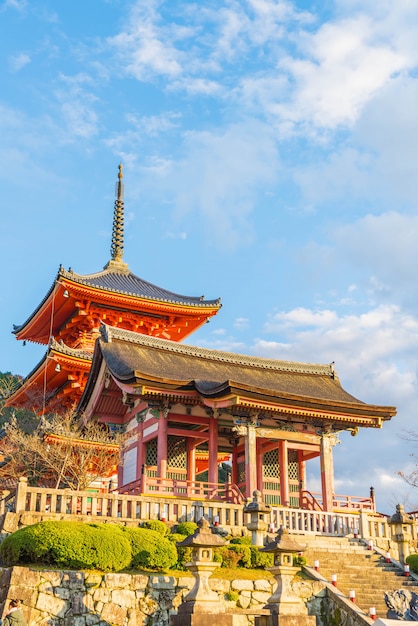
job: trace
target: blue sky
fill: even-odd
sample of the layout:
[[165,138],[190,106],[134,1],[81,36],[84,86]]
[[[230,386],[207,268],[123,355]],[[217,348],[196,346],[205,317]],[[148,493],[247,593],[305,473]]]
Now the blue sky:
[[217,317],[189,339],[189,343],[261,356],[334,364],[345,389],[365,402],[398,406],[398,415],[380,431],[361,431],[355,439],[343,435],[335,451],[336,487],[339,494],[366,495],[373,484],[380,508],[390,513],[397,501],[406,501],[408,509],[418,507],[418,497],[397,478],[396,470],[412,468],[414,447],[401,437],[406,430],[415,428],[417,407],[418,316],[418,246],[418,10],[411,0],[340,0],[322,2],[267,0],[207,0],[203,3],[177,0],[96,0],[67,2],[7,0],[1,2],[0,172],[2,205],[0,252],[3,265],[0,314],[0,370],[26,375],[45,353],[42,347],[17,343],[11,333],[12,325],[24,322],[48,290],[60,265],[85,274],[100,270],[109,259],[115,181],[120,160],[124,165],[126,226],[125,259],[137,275],[177,293],[223,299],[223,307]]

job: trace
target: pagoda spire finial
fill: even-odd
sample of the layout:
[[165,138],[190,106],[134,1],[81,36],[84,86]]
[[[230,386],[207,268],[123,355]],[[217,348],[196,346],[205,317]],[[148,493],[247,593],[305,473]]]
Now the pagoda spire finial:
[[120,162],[119,166],[118,179],[116,186],[115,199],[114,210],[111,249],[111,259],[104,269],[110,269],[108,268],[125,270],[128,268],[127,264],[123,261],[124,241],[124,203],[123,198],[124,186],[122,181],[123,177],[123,166]]

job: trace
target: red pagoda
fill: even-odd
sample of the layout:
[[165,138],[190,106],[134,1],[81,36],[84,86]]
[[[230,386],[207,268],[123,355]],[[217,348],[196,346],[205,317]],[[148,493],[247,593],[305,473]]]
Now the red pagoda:
[[81,397],[89,374],[94,346],[100,324],[105,323],[111,326],[177,342],[183,340],[200,327],[220,310],[220,300],[207,300],[203,297],[193,297],[176,294],[146,281],[133,274],[123,259],[124,243],[124,213],[122,164],[119,168],[112,234],[111,258],[102,271],[87,275],[82,275],[60,267],[51,287],[38,307],[24,323],[13,328],[17,339],[47,345],[48,349],[43,358],[24,380],[22,384],[7,400],[7,405],[28,408],[42,414],[49,412],[61,413],[77,404]]

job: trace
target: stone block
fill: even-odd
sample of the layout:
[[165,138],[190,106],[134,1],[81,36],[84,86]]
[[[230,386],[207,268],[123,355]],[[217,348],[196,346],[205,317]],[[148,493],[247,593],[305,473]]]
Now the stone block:
[[135,591],[128,589],[117,589],[111,592],[111,601],[115,604],[128,608],[134,607],[136,599]]
[[145,590],[148,584],[148,577],[144,575],[138,575],[132,575],[131,578],[130,588],[134,590],[141,590],[141,589]]
[[242,592],[239,596],[238,602],[238,606],[243,609],[247,609],[250,605],[251,599],[251,595],[246,596]]
[[124,626],[125,620],[127,616],[127,607],[122,607],[111,602],[104,604],[103,609],[101,613],[101,619],[107,622],[116,626]]
[[268,601],[271,596],[271,593],[268,593],[260,591],[254,591],[252,595],[252,601],[261,604],[267,604]]
[[231,585],[230,581],[218,579],[215,579],[211,578],[210,580],[209,578],[210,588],[214,591],[220,592],[222,593],[226,593],[230,591]]
[[158,589],[172,589],[175,585],[175,578],[171,576],[151,576],[149,580],[149,584],[151,588]]
[[15,566],[10,569],[10,576],[8,584],[9,586],[13,585],[20,586],[37,587],[40,583],[41,579],[39,573],[24,567]]
[[85,584],[86,588],[91,588],[100,586],[102,582],[103,576],[99,574],[93,574],[87,573],[85,577]]
[[60,586],[62,577],[62,573],[58,571],[42,571],[44,572],[40,572],[41,581],[42,580],[48,582],[51,586],[55,587]]
[[131,577],[129,574],[109,573],[104,575],[103,580],[104,585],[109,588],[116,589],[129,588],[131,581]]
[[190,577],[179,577],[178,581],[177,582],[177,587],[179,588],[183,588],[190,589],[193,587],[195,579]]
[[71,593],[69,589],[65,587],[51,587],[43,588],[43,590],[40,586],[39,591],[43,591],[46,593],[53,593],[55,596],[64,600],[69,600],[71,596]]
[[83,615],[87,612],[87,608],[85,604],[84,597],[84,592],[74,592],[71,594],[70,605],[70,614],[73,616],[79,615]]
[[254,588],[253,581],[249,580],[240,579],[236,579],[231,582],[231,588],[236,591],[246,590],[251,592]]
[[127,626],[144,626],[145,622],[144,620],[145,616],[137,609],[133,609],[128,612]]
[[264,591],[270,593],[272,593],[272,585],[270,581],[265,579],[261,579],[259,580],[255,580],[254,583],[254,590],[259,591]]
[[86,626],[86,624],[85,617],[80,615],[69,615],[64,618],[63,622],[64,626]]
[[99,602],[106,603],[110,601],[110,597],[111,593],[110,589],[101,587],[96,589],[95,589],[93,593],[93,599],[95,602]]
[[80,590],[84,589],[85,585],[85,576],[84,572],[72,571],[64,571],[63,573],[62,584],[69,588],[73,590]]
[[138,607],[140,611],[146,615],[150,616],[151,615],[156,611],[158,607],[158,603],[149,595],[147,595],[140,599],[138,603]]
[[48,613],[54,616],[63,618],[69,609],[69,605],[66,601],[51,595],[40,592],[38,595],[36,603],[36,608],[41,611]]

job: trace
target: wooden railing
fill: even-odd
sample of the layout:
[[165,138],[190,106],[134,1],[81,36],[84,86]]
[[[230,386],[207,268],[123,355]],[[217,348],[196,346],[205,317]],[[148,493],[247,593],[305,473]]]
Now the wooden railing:
[[[345,510],[350,511],[367,510],[375,513],[375,503],[373,497],[351,496],[338,494],[333,496],[333,511]],[[301,503],[302,507],[311,510],[323,510],[323,498],[321,493],[315,493],[305,490],[302,493]]]
[[203,515],[213,524],[225,526],[243,526],[245,522],[242,503],[211,501],[204,497],[186,498],[178,497],[171,494],[141,495],[121,494],[117,492],[103,493],[88,491],[78,491],[32,487],[28,486],[26,478],[21,478],[15,491],[8,493],[0,499],[0,516],[8,511],[16,513],[30,513],[43,518],[62,518],[71,515],[111,518],[117,518],[122,521],[158,519],[170,522],[189,521],[198,521]]
[[[193,497],[178,496],[174,493],[138,495],[127,493],[103,493],[88,491],[78,491],[32,487],[28,486],[26,478],[21,478],[15,491],[5,492],[0,496],[0,516],[10,511],[19,514],[31,513],[34,519],[64,519],[68,516],[79,516],[84,519],[97,517],[109,519],[116,518],[121,522],[157,519],[175,523],[182,521],[197,521],[204,515],[212,524],[226,527],[243,527],[248,521],[248,517],[244,514],[242,501],[235,503],[208,499],[206,493],[211,487],[210,483],[204,483],[207,487]],[[388,540],[391,536],[391,529],[386,516],[380,515],[363,508],[353,512],[334,511],[330,512],[278,506],[272,506],[266,517],[272,531],[282,527],[297,534],[338,535],[354,535],[366,539],[383,538]],[[412,530],[414,540],[418,539],[415,523]]]
[[126,494],[136,494],[140,493],[145,494],[186,498],[224,501],[234,504],[243,504],[245,499],[238,487],[232,483],[215,483],[200,481],[194,481],[183,479],[175,479],[171,478],[165,479],[152,476],[146,471],[142,477],[142,481],[135,481],[124,486],[120,492]]

